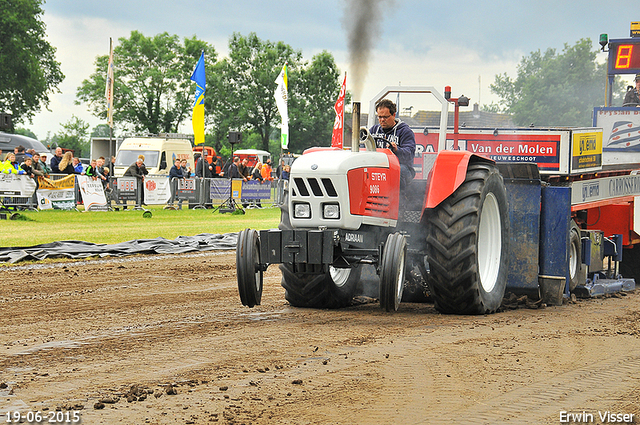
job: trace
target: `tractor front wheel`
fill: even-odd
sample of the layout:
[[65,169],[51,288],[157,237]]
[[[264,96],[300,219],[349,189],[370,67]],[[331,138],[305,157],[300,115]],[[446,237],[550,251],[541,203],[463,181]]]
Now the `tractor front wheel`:
[[385,244],[381,261],[380,282],[380,306],[387,311],[397,311],[403,295],[404,281],[406,269],[406,257],[407,247],[406,238],[401,233],[393,233],[388,236]]
[[260,267],[260,242],[258,232],[252,229],[245,229],[239,233],[236,250],[236,263],[238,287],[242,304],[249,307],[260,305],[263,287],[263,273]]
[[293,264],[280,264],[280,269],[282,273],[282,285],[285,290],[285,298],[292,306],[314,308],[342,308],[350,305],[356,291],[362,268],[358,266],[351,268],[335,268],[330,266],[328,272],[317,274],[298,273],[294,271]]

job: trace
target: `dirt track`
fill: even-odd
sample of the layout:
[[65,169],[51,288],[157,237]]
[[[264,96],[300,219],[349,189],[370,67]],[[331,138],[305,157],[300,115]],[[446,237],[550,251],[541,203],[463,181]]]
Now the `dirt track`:
[[640,423],[640,291],[617,297],[587,300],[538,310],[519,309],[488,316],[446,316],[438,314],[431,304],[403,304],[395,315],[382,312],[376,302],[335,311],[290,308],[284,297],[278,268],[271,266],[266,275],[262,305],[249,310],[240,304],[235,281],[235,253],[226,252],[92,261],[3,270],[0,288],[0,411],[41,412],[54,418],[56,409],[78,410],[83,424],[147,423],[346,424],[559,424],[562,410],[571,414],[592,413],[594,423],[602,423],[597,412],[633,415],[633,423]]

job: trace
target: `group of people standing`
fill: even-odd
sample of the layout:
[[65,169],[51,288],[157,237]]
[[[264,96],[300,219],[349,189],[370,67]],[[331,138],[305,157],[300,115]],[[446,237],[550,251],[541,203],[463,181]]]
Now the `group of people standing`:
[[191,168],[187,166],[187,160],[185,159],[175,158],[174,164],[171,168],[169,172],[170,188],[171,196],[170,194],[169,206],[174,207],[177,200],[177,208],[182,210],[182,199],[178,199],[177,194],[178,184],[180,179],[189,178],[191,175]]
[[31,149],[27,152],[25,152],[25,147],[19,146],[14,149],[14,152],[8,152],[3,159],[1,149],[0,152],[0,173],[9,174],[25,174],[35,179],[39,176],[47,177],[50,172],[50,170],[40,156],[40,154]]

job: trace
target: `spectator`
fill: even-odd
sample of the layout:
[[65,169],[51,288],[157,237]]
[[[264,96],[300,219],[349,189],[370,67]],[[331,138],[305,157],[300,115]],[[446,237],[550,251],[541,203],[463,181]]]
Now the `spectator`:
[[21,169],[24,170],[24,174],[25,174],[33,179],[35,179],[35,174],[33,173],[32,162],[32,158],[27,156],[28,157],[25,157],[24,161],[20,166]]
[[75,157],[73,157],[72,160],[72,162],[75,174],[84,174],[85,171],[83,166],[79,158]]
[[[77,174],[73,166],[73,156],[71,151],[67,151],[59,162],[58,165],[58,173],[70,175],[71,174]],[[53,157],[52,160],[53,163]]]
[[105,162],[105,158],[101,156],[96,162],[96,176],[100,179],[103,186],[103,190],[107,191],[109,187],[108,180],[109,173],[109,169],[104,166]]
[[[262,164],[258,159],[258,161],[253,169],[251,174],[251,178],[252,180],[256,180],[261,183],[263,182],[262,171]],[[253,204],[259,208],[262,208],[260,201],[260,199],[256,199],[251,201],[252,203]]]
[[191,167],[188,167],[187,164],[187,160],[185,159],[181,159],[181,167],[182,173],[185,178],[189,178],[192,176],[192,172]]
[[169,206],[174,206],[174,202],[177,200],[178,205],[178,209],[182,209],[182,199],[178,199],[177,192],[179,180],[186,177],[182,174],[181,160],[177,158],[176,159],[174,164],[171,168],[169,172],[170,187],[171,195],[169,202]]
[[289,165],[285,165],[282,172],[281,177],[284,180],[289,180],[290,175],[290,171],[291,167]]
[[116,157],[115,156],[111,156],[110,162],[109,165],[109,174],[110,176],[114,176],[114,170]]
[[247,178],[240,172],[241,162],[239,158],[240,157],[234,157],[233,163],[230,166],[230,170],[229,174],[231,179],[237,178],[238,179],[242,179],[243,181],[247,181]]
[[59,164],[63,158],[63,154],[62,149],[61,147],[57,147],[55,151],[55,154],[51,159],[50,165],[52,174],[53,173],[61,173],[61,171],[59,167]]
[[[145,164],[144,165],[145,156],[141,154],[137,158],[142,160],[142,163],[140,167],[140,170],[143,175],[143,182],[144,183],[145,178],[144,176],[148,175],[148,171]],[[144,200],[144,184],[143,184],[141,192],[140,191],[141,205],[147,206]]]
[[262,167],[262,163],[258,160],[252,171],[250,175],[252,180],[258,180],[261,182],[264,180],[261,173]]
[[45,177],[45,173],[40,160],[40,155],[36,152],[33,153],[32,163],[32,167],[33,173],[36,177],[35,178],[37,183],[37,177]]
[[238,168],[240,172],[246,179],[246,180],[250,180],[251,176],[251,169],[248,165],[248,160],[249,159],[246,158],[242,159],[240,164]]
[[20,168],[19,164],[15,160],[15,154],[12,152],[8,152],[5,157],[3,173],[8,174],[25,174],[24,170]]
[[84,172],[85,175],[92,178],[94,181],[98,179],[97,172],[97,161],[93,158],[90,162],[90,164]]
[[144,176],[148,173],[144,164],[144,157],[141,155],[125,172],[122,176],[129,177],[134,177],[137,179],[138,205],[144,205]]
[[271,160],[267,159],[266,163],[262,166],[261,175],[264,181],[269,181],[273,180],[272,173]]
[[213,166],[208,163],[205,156],[199,155],[201,154],[197,154],[193,157],[196,162],[195,173],[196,177],[209,178],[213,177],[214,172],[213,171]]
[[623,102],[623,107],[640,106],[640,74],[637,74],[635,78],[635,88],[632,86],[628,86]]
[[284,159],[281,159],[281,162],[279,166],[277,167],[276,172],[276,178],[281,179],[282,177],[282,172],[284,169],[285,164]]
[[25,147],[21,145],[18,146],[14,148],[15,160],[18,164],[22,164],[23,163],[26,156],[27,156],[25,152]]
[[49,175],[51,172],[51,170],[46,163],[47,156],[46,154],[42,154],[40,157],[40,164],[44,173],[45,177],[49,177]]
[[[39,177],[45,177],[45,175],[42,167],[42,163],[40,160],[40,154],[34,151],[32,154],[32,162],[31,166],[32,168],[32,172],[34,175],[34,179],[36,186],[36,190],[40,189],[39,188]],[[32,205],[38,205],[37,194],[35,190],[32,197]]]
[[[223,171],[222,173],[223,165],[224,165],[221,158],[219,157],[214,157],[214,159],[212,163],[213,168],[212,173],[213,171],[213,177],[215,178],[219,178],[223,176]],[[218,170],[220,170],[220,173],[218,173]]]

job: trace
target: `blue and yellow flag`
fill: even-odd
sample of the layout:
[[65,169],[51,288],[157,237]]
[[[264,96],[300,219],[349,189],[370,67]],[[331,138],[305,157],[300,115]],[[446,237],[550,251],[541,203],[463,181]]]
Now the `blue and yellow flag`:
[[204,60],[204,51],[203,51],[190,79],[196,82],[195,100],[193,106],[192,122],[194,133],[194,143],[197,145],[205,142],[204,108],[204,96],[206,88],[205,63]]

